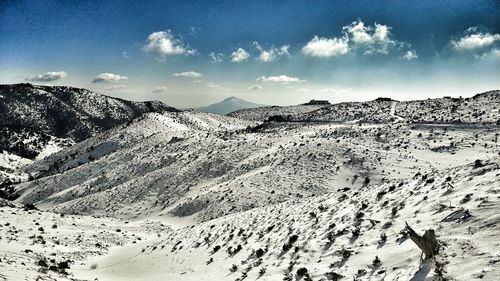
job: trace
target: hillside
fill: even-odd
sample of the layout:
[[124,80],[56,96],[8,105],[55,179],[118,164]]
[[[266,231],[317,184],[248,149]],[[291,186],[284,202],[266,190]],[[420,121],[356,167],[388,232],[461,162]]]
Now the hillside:
[[0,149],[4,150],[25,158],[33,159],[47,146],[60,143],[62,147],[68,147],[72,141],[77,142],[116,126],[128,122],[145,113],[152,112],[178,111],[158,101],[144,102],[134,102],[105,96],[88,90],[70,87],[56,86],[46,86],[27,84],[15,84],[11,85],[0,85]]
[[471,98],[450,98],[432,99],[417,101],[410,101],[398,103],[395,108],[395,114],[416,123],[493,123],[500,124],[500,91],[496,90],[478,94]]
[[321,108],[326,105],[296,105],[294,106],[270,106],[262,107],[251,109],[244,109],[229,113],[228,116],[247,120],[258,121],[262,121],[266,120],[270,117],[280,115],[282,116],[293,115],[314,111]]
[[144,221],[140,222],[130,222],[117,219],[80,216],[62,216],[49,212],[40,211],[32,208],[24,207],[6,200],[0,199],[0,280],[73,280],[68,274],[69,268],[82,263],[87,258],[106,254],[111,249],[155,238],[168,233],[172,229],[159,222]]
[[196,110],[204,112],[220,114],[225,115],[232,112],[239,110],[245,109],[256,108],[264,106],[264,105],[254,103],[235,97],[229,97],[217,103],[212,104],[207,106],[196,108]]
[[21,169],[22,175],[36,179],[15,186],[17,202],[34,204],[42,209],[63,213],[118,217],[126,219],[157,216],[167,219],[190,221],[205,221],[228,214],[308,196],[325,194],[345,187],[357,189],[394,179],[407,178],[417,171],[426,172],[449,167],[460,161],[497,156],[496,132],[487,127],[473,130],[459,127],[414,127],[406,125],[377,124],[360,126],[353,124],[302,124],[270,123],[262,128],[247,130],[256,123],[208,113],[184,112],[179,113],[150,114],[128,125],[111,130]]
[[[0,256],[4,262],[1,275],[5,278],[22,277],[33,279],[39,275],[45,278],[97,280],[356,280],[491,280],[498,280],[500,272],[496,266],[500,260],[497,234],[500,230],[498,211],[500,207],[498,180],[500,176],[500,158],[487,161],[479,161],[430,173],[417,172],[406,179],[392,180],[362,189],[343,189],[320,196],[310,196],[215,219],[204,223],[170,229],[155,221],[140,221],[128,223],[114,219],[68,216],[61,217],[38,211],[24,211],[13,206],[0,208],[0,217],[6,224],[0,230],[3,251]],[[425,229],[434,228],[440,245],[440,255],[428,261],[419,269],[420,251],[410,239],[404,228],[406,221],[421,235]],[[49,270],[40,261],[47,257],[46,261],[50,266],[49,253],[53,253],[54,264],[70,259],[68,275],[57,273],[59,269]],[[80,252],[65,252],[73,245],[78,245]],[[28,219],[20,220],[17,214],[21,214]],[[33,231],[38,234],[28,238]]]
[[[400,102],[386,98],[380,98],[372,101],[362,102],[346,102],[323,106],[308,106],[304,105],[281,107],[265,107],[254,109],[241,110],[230,114],[230,116],[249,120],[262,121],[267,120],[271,117],[278,120],[305,122],[352,122],[385,123],[395,121],[413,123],[456,123],[473,124],[484,123],[497,124],[500,119],[500,91],[496,90],[478,94],[471,98],[453,98],[449,97],[421,100],[404,101]],[[280,119],[275,118],[280,115]]]
[[[366,189],[358,190],[347,190],[318,197],[310,197],[229,216],[191,227],[180,228],[168,236],[113,251],[110,256],[90,260],[98,265],[96,270],[88,271],[81,267],[74,271],[75,275],[91,279],[95,277],[107,280],[132,280],[146,278],[150,280],[179,279],[190,280],[310,280],[346,280],[430,280],[442,275],[445,280],[497,280],[500,276],[497,264],[500,260],[497,234],[500,230],[498,210],[500,201],[497,195],[500,190],[494,183],[500,178],[499,157],[494,161],[483,163],[479,162],[427,174],[416,173],[410,179],[392,181]],[[434,228],[441,246],[440,255],[434,260],[429,260],[419,271],[419,260],[420,252],[404,230],[405,221],[422,234],[425,229]],[[308,273],[300,277],[301,268]],[[116,263],[118,257],[123,261]]]

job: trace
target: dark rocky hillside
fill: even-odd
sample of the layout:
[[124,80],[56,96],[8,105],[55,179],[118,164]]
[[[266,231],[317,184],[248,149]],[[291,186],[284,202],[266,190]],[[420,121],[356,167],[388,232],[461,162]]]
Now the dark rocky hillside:
[[14,84],[12,85],[0,85],[0,130],[2,134],[0,141],[0,150],[4,150],[26,158],[34,158],[51,139],[57,142],[65,142],[58,139],[68,139],[77,143],[98,133],[128,122],[145,113],[152,112],[179,111],[158,101],[137,102],[114,98],[83,89],[61,86],[46,86],[27,84]]

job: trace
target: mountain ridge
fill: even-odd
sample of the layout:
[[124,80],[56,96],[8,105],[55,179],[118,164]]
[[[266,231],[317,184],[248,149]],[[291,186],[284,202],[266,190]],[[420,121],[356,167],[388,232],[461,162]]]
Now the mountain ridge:
[[398,121],[413,123],[447,123],[470,124],[485,123],[500,124],[500,90],[492,90],[477,94],[469,98],[453,97],[447,96],[440,98],[404,101],[399,101],[389,98],[378,98],[370,101],[360,102],[342,102],[329,105],[316,105],[272,106],[249,109],[243,109],[227,114],[233,117],[256,121],[274,120],[308,122],[373,122],[378,123]]

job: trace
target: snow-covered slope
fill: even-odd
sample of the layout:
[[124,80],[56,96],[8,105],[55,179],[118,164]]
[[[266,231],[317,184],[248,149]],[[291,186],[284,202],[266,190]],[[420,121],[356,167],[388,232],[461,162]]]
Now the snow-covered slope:
[[313,121],[348,122],[358,122],[381,123],[389,122],[397,118],[390,114],[392,105],[393,105],[394,101],[385,99],[377,99],[377,100],[366,102],[348,102],[335,104],[323,107],[314,111],[302,113],[300,113],[290,116],[290,119],[294,121]]
[[417,101],[410,101],[398,103],[395,109],[395,114],[416,123],[418,122],[431,123],[493,123],[500,124],[500,91],[496,90],[475,95],[473,98],[450,98],[432,99]]
[[346,187],[357,189],[397,178],[405,178],[418,171],[426,172],[452,166],[458,161],[470,161],[482,157],[495,156],[498,151],[495,141],[495,132],[488,128],[470,129],[451,126],[446,127],[376,124],[360,126],[356,124],[306,124],[268,123],[259,129],[245,129],[255,123],[208,113],[185,112],[179,113],[149,114],[127,126],[114,129],[80,143],[68,149],[25,167],[22,171],[36,180],[17,185],[18,202],[35,204],[40,208],[68,214],[82,214],[132,218],[148,216],[157,216],[176,219],[204,221],[228,214],[312,195],[320,195]]
[[405,121],[411,123],[459,123],[476,124],[481,123],[500,124],[500,91],[496,90],[478,94],[471,98],[455,98],[447,97],[434,99],[407,101],[400,102],[386,98],[381,98],[366,102],[347,102],[329,105],[322,105],[308,106],[304,105],[283,107],[265,107],[254,109],[241,110],[230,114],[230,116],[249,120],[265,121],[271,117],[275,120],[309,122],[313,121],[326,122],[360,122],[377,123],[398,122]]
[[144,243],[144,241],[168,234],[172,229],[158,221],[129,222],[116,219],[79,216],[61,216],[53,213],[36,210],[29,208],[17,206],[10,201],[0,200],[0,280],[75,280],[73,276],[68,275],[69,268],[79,266],[88,258],[103,255],[112,249],[129,244]]
[[228,114],[228,116],[247,120],[260,121],[264,121],[273,116],[283,116],[294,115],[308,112],[316,110],[321,108],[326,105],[297,105],[295,106],[268,106],[249,109],[244,109],[235,111]]
[[[500,280],[500,245],[497,238],[500,231],[500,185],[500,159],[496,156],[495,160],[473,163],[427,174],[417,173],[407,180],[391,180],[383,184],[362,189],[345,189],[319,197],[314,196],[231,215],[193,226],[177,229],[166,235],[142,244],[131,245],[112,251],[109,255],[88,260],[86,265],[76,268],[72,272],[77,277],[88,279],[113,280],[342,280]],[[409,238],[405,228],[405,221],[422,235],[425,229],[434,228],[441,247],[439,255],[433,260],[429,260],[419,269],[420,250]],[[90,264],[96,264],[96,269],[88,270]]]
[[0,195],[1,193],[1,189],[5,186],[15,183],[19,182],[23,179],[27,180],[27,175],[20,175],[17,171],[23,166],[33,162],[30,160],[8,152],[3,150],[0,154]]
[[264,106],[264,105],[254,103],[235,97],[230,97],[225,99],[220,102],[212,104],[207,106],[196,108],[198,110],[204,112],[215,113],[224,115],[235,111],[245,109],[256,108]]

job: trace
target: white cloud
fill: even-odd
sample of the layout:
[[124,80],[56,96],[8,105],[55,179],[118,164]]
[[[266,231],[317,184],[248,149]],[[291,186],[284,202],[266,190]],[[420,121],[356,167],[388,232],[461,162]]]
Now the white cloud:
[[248,88],[248,89],[256,91],[259,90],[263,89],[264,88],[260,85],[253,85]]
[[125,87],[124,85],[112,85],[114,86],[110,86],[105,89],[108,91],[112,91],[122,89],[126,88]]
[[379,54],[388,54],[391,49],[405,47],[409,47],[410,44],[398,41],[392,38],[391,27],[386,25],[376,23],[372,26],[367,25],[359,19],[342,28],[342,36],[338,37],[328,38],[315,36],[302,48],[302,52],[307,55],[317,57],[330,57],[344,55],[352,51],[354,52],[359,51],[366,55]]
[[[469,34],[456,40],[451,40],[450,42],[453,47],[457,50],[462,51],[471,51],[475,50],[482,49],[493,46],[496,42],[500,42],[500,34],[480,33],[474,34]],[[476,29],[469,28],[468,31],[475,31]]]
[[160,60],[164,60],[166,56],[171,55],[192,55],[196,53],[196,50],[190,49],[189,46],[186,46],[181,38],[175,38],[170,30],[165,31],[160,31],[151,33],[146,40],[146,43],[143,47],[143,51],[149,53],[156,55]]
[[250,56],[250,55],[247,51],[242,48],[238,48],[236,51],[231,54],[231,60],[234,62],[238,63],[242,62],[247,61]]
[[351,40],[356,44],[368,44],[372,42],[372,36],[368,33],[370,32],[370,28],[365,26],[365,25],[362,21],[352,22],[350,26],[344,26],[343,29],[345,31],[351,35]]
[[287,83],[294,82],[305,82],[305,80],[302,80],[297,77],[292,77],[285,75],[280,75],[276,76],[262,76],[256,79],[258,80],[256,81],[269,82]]
[[268,50],[265,50],[263,47],[262,48],[258,42],[254,42],[254,44],[257,49],[260,53],[258,59],[259,61],[266,62],[271,62],[283,56],[287,56],[290,57],[289,50],[288,52],[289,46],[290,45],[284,45],[279,48],[272,47]]
[[193,35],[195,35],[202,29],[197,27],[191,26],[190,29],[190,33],[188,34]]
[[476,59],[477,58],[490,62],[495,62],[496,64],[496,60],[500,60],[500,49],[497,49],[495,48],[490,50],[492,51],[486,52],[480,55],[476,55]]
[[39,82],[49,82],[54,81],[67,77],[67,73],[63,71],[55,71],[51,72],[48,72],[44,74],[40,74],[35,76],[28,77],[24,80],[26,81]]
[[326,38],[315,36],[314,35],[313,39],[308,42],[302,49],[302,53],[310,56],[317,57],[329,57],[343,55],[347,54],[349,51],[348,41],[344,38]]
[[183,72],[171,74],[175,77],[181,77],[194,78],[198,78],[203,76],[202,74],[194,71],[186,71],[188,72]]
[[221,53],[217,53],[211,52],[209,55],[210,59],[212,63],[219,63],[225,60],[225,55]]
[[128,51],[123,51],[122,54],[122,58],[127,59],[129,58],[129,56],[127,52]]
[[418,56],[415,50],[410,50],[405,53],[402,58],[409,61],[413,60],[418,58]]
[[386,25],[375,23],[374,26],[367,26],[360,19],[343,28],[343,32],[352,43],[354,48],[358,48],[364,51],[364,54],[368,55],[375,54],[387,54],[394,46],[405,44],[392,39],[391,27]]
[[152,93],[162,93],[167,91],[168,89],[168,87],[164,86],[160,86],[155,88],[152,90]]
[[94,83],[105,83],[116,82],[124,80],[128,80],[128,77],[119,75],[120,74],[106,73],[101,73],[91,82]]

